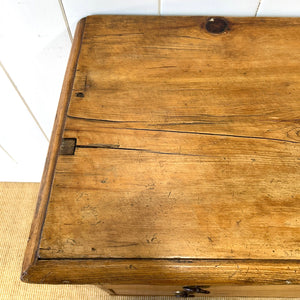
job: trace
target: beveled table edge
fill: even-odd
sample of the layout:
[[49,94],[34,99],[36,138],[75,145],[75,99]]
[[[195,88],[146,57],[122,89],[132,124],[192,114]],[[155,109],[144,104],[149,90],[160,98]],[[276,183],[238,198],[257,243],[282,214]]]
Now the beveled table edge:
[[53,181],[55,168],[57,160],[64,127],[66,118],[66,114],[70,100],[78,60],[80,52],[82,39],[86,20],[86,18],[82,18],[78,23],[75,34],[64,79],[61,93],[57,111],[51,138],[49,145],[47,157],[42,178],[35,212],[31,227],[23,262],[22,270],[22,274],[26,273],[30,267],[32,267],[36,262],[38,258],[38,252],[42,230],[45,219],[48,203]]

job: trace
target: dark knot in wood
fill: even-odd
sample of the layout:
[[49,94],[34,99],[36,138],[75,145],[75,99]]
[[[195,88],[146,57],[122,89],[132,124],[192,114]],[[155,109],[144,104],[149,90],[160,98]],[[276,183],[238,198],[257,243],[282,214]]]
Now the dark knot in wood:
[[220,34],[224,32],[228,29],[228,23],[226,19],[221,17],[209,17],[207,21],[205,26],[206,30],[210,33],[216,34]]

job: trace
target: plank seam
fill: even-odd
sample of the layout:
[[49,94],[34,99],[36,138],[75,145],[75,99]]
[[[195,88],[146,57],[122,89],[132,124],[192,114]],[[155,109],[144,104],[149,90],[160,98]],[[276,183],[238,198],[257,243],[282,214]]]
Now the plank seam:
[[259,1],[255,14],[255,16],[256,18],[258,13],[262,0],[259,0]]
[[280,258],[276,259],[262,259],[236,258],[232,259],[224,258],[186,258],[182,257],[178,258],[147,258],[131,257],[133,258],[127,257],[122,258],[114,257],[96,257],[92,258],[86,257],[71,257],[69,258],[65,257],[61,257],[53,258],[55,257],[46,258],[40,257],[39,260],[42,261],[51,261],[76,260],[74,261],[83,260],[117,260],[122,261],[126,260],[149,261],[153,260],[156,261],[170,261],[186,263],[196,261],[202,261],[206,262],[217,261],[225,261],[236,262],[253,262],[268,263],[272,263],[277,264],[278,262],[287,263],[296,263],[300,264],[300,259],[284,259]]
[[161,16],[161,6],[162,2],[161,1],[163,0],[158,0],[158,15]]
[[27,103],[25,99],[19,90],[17,86],[0,60],[0,66],[4,72],[10,82],[15,90],[31,116],[38,127],[41,131],[44,137],[46,138],[47,142],[49,142],[49,139],[39,122],[35,116]]
[[73,37],[71,32],[70,27],[67,16],[66,15],[65,9],[63,4],[62,1],[63,0],[58,0],[60,7],[60,8],[64,21],[71,43],[73,43]]
[[4,150],[3,151],[13,162],[17,164],[17,162],[9,153],[2,145],[0,145],[0,149]]

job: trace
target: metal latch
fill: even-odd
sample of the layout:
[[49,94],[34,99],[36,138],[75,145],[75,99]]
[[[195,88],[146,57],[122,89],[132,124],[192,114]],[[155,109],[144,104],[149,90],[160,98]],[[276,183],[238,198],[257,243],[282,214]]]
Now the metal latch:
[[189,297],[195,297],[194,293],[210,294],[209,293],[211,292],[207,290],[204,290],[210,286],[184,286],[183,289],[183,291],[176,291],[175,294],[176,297],[188,298]]

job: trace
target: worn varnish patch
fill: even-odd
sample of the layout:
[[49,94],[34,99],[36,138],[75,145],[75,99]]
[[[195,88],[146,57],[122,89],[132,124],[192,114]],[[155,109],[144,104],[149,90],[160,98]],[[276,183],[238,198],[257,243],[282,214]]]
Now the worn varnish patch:
[[[187,265],[199,260],[227,260],[235,266],[235,261],[240,260],[245,263],[243,272],[232,266],[228,274],[217,277],[218,269],[214,266],[212,281],[220,283],[216,278],[223,278],[223,283],[236,283],[236,278],[247,284],[259,280],[249,270],[247,260],[266,263],[270,277],[264,277],[260,283],[277,284],[293,282],[298,273],[300,229],[299,221],[300,209],[300,118],[300,46],[297,38],[300,34],[300,21],[296,18],[255,18],[92,16],[86,19],[81,47],[62,135],[61,152],[58,156],[38,253],[40,260],[45,261],[84,260],[94,260],[101,264],[101,259],[117,259],[150,260],[185,261]],[[278,279],[281,268],[275,261],[289,261],[295,268],[283,272],[286,279]],[[140,271],[133,267],[128,267],[133,276]]]

